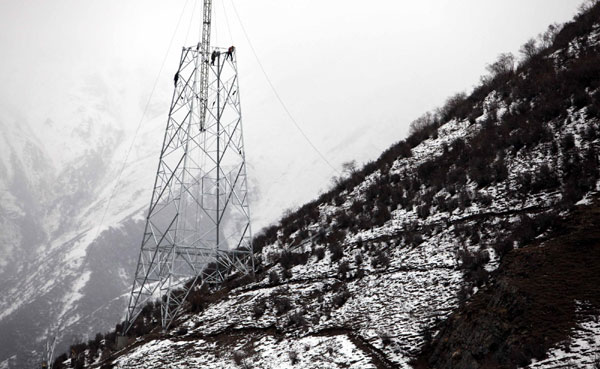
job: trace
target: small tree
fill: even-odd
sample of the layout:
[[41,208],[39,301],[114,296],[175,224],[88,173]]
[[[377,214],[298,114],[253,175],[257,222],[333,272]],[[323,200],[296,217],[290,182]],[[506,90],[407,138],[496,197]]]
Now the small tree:
[[283,293],[285,292],[281,291],[277,291],[275,295],[272,295],[272,303],[274,307],[276,314],[279,315],[283,314],[289,311],[292,307],[292,303],[288,296]]
[[445,103],[441,108],[437,109],[436,114],[442,122],[447,121],[452,118],[453,115],[465,101],[467,98],[467,94],[464,92],[458,92],[447,99]]
[[357,165],[356,160],[351,160],[353,161],[349,161],[342,164],[342,171],[345,175],[350,176],[354,175],[357,171]]
[[501,53],[495,62],[487,66],[486,68],[490,74],[494,77],[512,72],[514,70],[515,56],[511,53]]
[[521,54],[524,62],[525,61],[529,60],[532,58],[536,55],[537,55],[539,51],[536,40],[532,38],[533,39],[529,39],[526,43],[522,45],[519,51]]
[[429,111],[409,124],[409,135],[419,132],[435,125],[437,119],[436,115],[435,115],[430,112]]
[[345,285],[344,285],[340,291],[341,292],[339,292],[333,296],[332,301],[333,305],[338,308],[344,305],[347,300],[351,297],[351,293],[350,293]]
[[578,8],[578,15],[583,15],[583,14],[588,12],[589,11],[598,4],[600,3],[600,0],[585,0]]
[[321,247],[315,247],[313,250],[313,254],[317,259],[318,260],[322,260],[325,254],[325,248]]
[[252,353],[250,349],[245,349],[247,350],[239,350],[234,352],[233,355],[233,360],[235,364],[244,369],[248,369],[252,368],[251,362],[250,359],[252,355]]
[[541,43],[543,49],[552,46],[557,34],[559,33],[562,28],[562,26],[557,23],[556,23],[549,25],[547,30],[542,34],[541,33],[538,37]]

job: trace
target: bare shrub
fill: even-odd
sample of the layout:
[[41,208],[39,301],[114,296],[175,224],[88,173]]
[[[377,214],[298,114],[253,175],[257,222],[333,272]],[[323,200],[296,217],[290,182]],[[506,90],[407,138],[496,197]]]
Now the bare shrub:
[[546,48],[552,46],[555,40],[557,35],[560,31],[562,28],[562,26],[556,23],[549,25],[546,31],[538,36],[542,48]]
[[236,365],[244,369],[250,369],[252,368],[251,361],[252,352],[248,349],[244,350],[240,350],[234,351],[233,356],[233,360]]
[[281,291],[277,291],[276,293],[277,294],[272,296],[272,303],[274,307],[276,314],[279,315],[283,314],[291,310],[292,306],[292,305],[291,301],[288,296],[284,295]]
[[358,266],[362,265],[362,264],[364,260],[362,254],[358,253],[356,254],[355,255],[355,264]]
[[281,280],[279,274],[275,271],[273,270],[268,274],[269,282],[272,286],[273,285],[279,284]]
[[342,289],[336,294],[333,296],[332,301],[333,305],[338,308],[344,305],[349,298],[351,297],[351,293],[350,293],[345,285],[344,285]]
[[292,270],[286,269],[285,268],[282,272],[282,278],[286,280],[291,279],[293,275],[291,271]]
[[596,5],[600,4],[600,0],[586,0],[581,4],[579,5],[578,10],[578,15],[580,16],[588,12],[593,9]]
[[371,266],[374,268],[380,267],[385,268],[389,267],[390,263],[390,260],[388,256],[384,250],[380,249],[375,252],[374,256],[371,260]]
[[353,161],[349,161],[342,164],[342,172],[346,175],[351,176],[357,173],[357,164],[356,160],[351,160]]
[[298,363],[299,361],[299,356],[297,352],[292,350],[288,352],[288,356],[292,365],[294,365]]
[[289,316],[289,319],[288,324],[291,326],[304,327],[307,325],[307,321],[305,317],[304,316],[304,312],[300,311],[295,312]]
[[343,256],[343,250],[344,252],[342,245],[336,242],[332,242],[334,243],[330,243],[328,248],[331,254],[331,261],[334,262],[342,258]]
[[519,51],[522,56],[524,62],[528,61],[539,53],[539,49],[537,45],[537,41],[536,40],[532,38],[522,45]]
[[409,136],[415,133],[420,132],[436,125],[437,121],[436,116],[430,112],[429,111],[409,124]]
[[514,243],[512,239],[502,239],[493,244],[493,248],[500,259],[514,248]]
[[466,93],[460,92],[453,95],[447,99],[445,103],[441,108],[437,109],[436,114],[440,121],[443,122],[449,121],[453,116],[457,116],[462,117],[465,113],[466,110],[472,108],[467,104],[465,104],[467,97]]
[[381,340],[384,347],[385,347],[389,346],[392,342],[392,336],[387,332],[382,331],[378,333],[378,335]]
[[261,299],[257,301],[253,307],[253,315],[255,319],[258,319],[263,316],[267,308],[267,304],[265,299]]
[[514,70],[515,56],[511,53],[501,53],[495,62],[486,66],[486,68],[493,78],[502,75],[510,73]]
[[316,260],[321,260],[324,258],[325,254],[325,248],[321,247],[317,247],[313,249],[313,255],[318,259]]
[[338,274],[342,280],[347,278],[347,275],[350,270],[349,262],[346,260],[345,260],[341,262],[338,267]]

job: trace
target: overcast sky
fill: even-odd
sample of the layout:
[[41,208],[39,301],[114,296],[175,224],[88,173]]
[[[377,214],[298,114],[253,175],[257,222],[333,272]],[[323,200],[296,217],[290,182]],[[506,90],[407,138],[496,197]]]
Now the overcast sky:
[[[431,0],[411,1],[389,0],[323,0],[293,1],[271,0],[213,0],[215,12],[213,45],[237,45],[248,159],[264,194],[269,193],[276,205],[287,207],[309,199],[325,186],[334,172],[320,160],[289,121],[266,81],[242,31],[232,4],[236,7],[260,60],[278,92],[306,133],[337,168],[344,161],[355,159],[360,163],[377,157],[380,152],[405,136],[410,121],[440,104],[451,94],[471,89],[499,53],[509,51],[516,53],[521,44],[545,30],[550,23],[571,20],[580,0]],[[67,107],[76,97],[80,102],[97,92],[94,80],[116,92],[113,104],[122,114],[122,124],[130,133],[137,124],[165,56],[166,62],[144,126],[146,145],[160,147],[172,86],[172,80],[182,45],[196,44],[199,33],[202,0],[0,0],[0,109],[15,111],[35,125],[49,118],[59,122],[59,129],[71,129],[79,123]],[[285,191],[298,192],[286,198]],[[172,46],[166,55],[172,35]]]

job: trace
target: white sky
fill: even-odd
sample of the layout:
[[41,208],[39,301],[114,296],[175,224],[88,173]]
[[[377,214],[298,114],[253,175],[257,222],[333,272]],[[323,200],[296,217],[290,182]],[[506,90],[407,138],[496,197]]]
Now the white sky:
[[[307,134],[335,166],[352,159],[362,162],[375,158],[387,147],[405,136],[410,121],[440,104],[451,94],[471,88],[499,53],[509,51],[516,52],[526,40],[545,30],[549,23],[571,20],[580,0],[370,0],[323,0],[293,1],[271,0],[213,0],[215,25],[213,44],[237,46],[247,151],[248,157],[264,199],[267,193],[273,203],[257,206],[281,208],[299,204],[314,197],[334,173],[314,153],[289,121],[273,95],[244,37],[232,7],[234,2],[262,63],[278,91]],[[59,122],[59,129],[69,130],[79,123],[68,106],[75,100],[86,103],[86,96],[112,91],[112,107],[120,112],[121,124],[131,133],[137,124],[184,6],[187,10],[175,35],[152,105],[151,113],[144,126],[146,145],[160,147],[172,86],[172,79],[182,45],[197,43],[201,0],[184,0],[0,0],[0,109],[15,111],[35,126],[48,118]]]

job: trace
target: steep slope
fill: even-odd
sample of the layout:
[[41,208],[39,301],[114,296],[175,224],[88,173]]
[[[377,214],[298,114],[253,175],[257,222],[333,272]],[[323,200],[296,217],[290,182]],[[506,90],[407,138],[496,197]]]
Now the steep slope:
[[[465,367],[509,367],[524,366],[534,368],[574,365],[578,367],[591,367],[595,363],[600,363],[597,353],[600,346],[600,327],[598,323],[600,299],[600,197],[596,196],[591,204],[578,206],[565,220],[558,223],[551,234],[507,255],[487,286],[441,325],[439,334],[423,356],[424,367],[446,368]],[[545,358],[548,349],[553,349],[550,358]],[[538,361],[529,366],[532,357]],[[563,351],[562,355],[556,355],[556,351]]]
[[[435,115],[419,119],[411,136],[383,153],[380,159],[355,172],[317,200],[284,217],[278,225],[267,229],[253,240],[259,267],[254,278],[235,276],[217,292],[200,287],[189,299],[188,311],[173,330],[162,335],[157,332],[157,306],[148,306],[130,333],[130,345],[120,352],[114,352],[114,332],[73,348],[73,358],[61,357],[56,365],[131,368],[155,367],[260,368],[411,367],[416,358],[423,357],[422,363],[461,368],[479,367],[492,357],[502,357],[505,362],[489,362],[492,368],[499,365],[550,368],[563,364],[544,355],[559,356],[557,343],[569,337],[583,337],[598,304],[588,283],[581,283],[581,294],[567,294],[556,302],[569,307],[560,318],[557,330],[541,327],[546,322],[533,319],[540,298],[536,291],[543,291],[572,268],[584,268],[574,275],[591,276],[598,267],[594,243],[587,254],[563,239],[586,233],[593,241],[599,184],[600,120],[600,4],[555,34],[553,43],[529,56],[517,69],[500,60],[491,76],[468,97],[454,97]],[[529,326],[530,332],[519,332],[522,343],[495,344],[499,337],[515,333],[489,317],[490,299],[511,300],[510,282],[516,284],[531,297],[517,300],[521,310],[507,312],[518,318],[515,327]],[[499,325],[502,333],[493,337],[486,352],[477,352],[474,347],[481,336],[478,329]],[[535,345],[536,351],[519,351],[520,356],[506,357],[506,350]],[[591,362],[593,350],[579,350],[578,362]],[[587,208],[576,205],[583,197],[594,204]],[[451,351],[464,343],[469,348],[464,352]],[[540,264],[538,270],[529,272],[528,263]],[[586,216],[591,221],[575,227]],[[514,270],[523,274],[510,278]],[[575,262],[592,260],[584,265]]]

